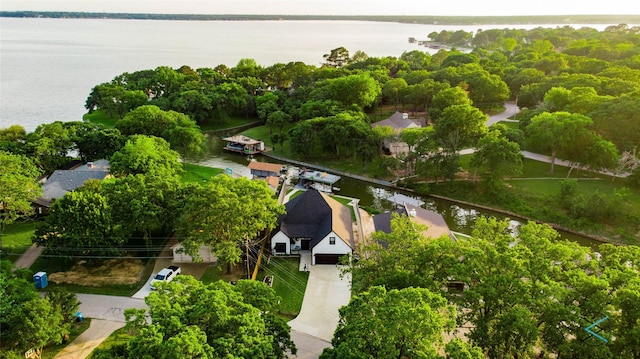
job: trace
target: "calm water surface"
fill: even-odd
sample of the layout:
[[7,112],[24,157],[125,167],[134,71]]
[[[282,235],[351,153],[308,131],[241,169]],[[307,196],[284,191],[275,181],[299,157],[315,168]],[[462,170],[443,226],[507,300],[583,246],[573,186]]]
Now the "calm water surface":
[[[392,56],[399,57],[403,52],[426,48],[407,43],[410,36],[425,40],[432,31],[455,30],[476,31],[480,26],[453,26],[354,21],[167,21],[145,20],[0,18],[0,128],[19,123],[31,132],[40,124],[61,120],[65,121],[80,120],[85,112],[84,103],[93,86],[112,80],[118,74],[166,66],[177,68],[185,64],[195,69],[223,64],[233,68],[242,58],[251,58],[263,66],[294,61],[317,65],[323,61],[323,55],[340,46],[347,48],[351,53],[360,50],[374,57]],[[481,28],[532,28],[537,26],[501,25]],[[602,30],[607,25],[587,25]]]

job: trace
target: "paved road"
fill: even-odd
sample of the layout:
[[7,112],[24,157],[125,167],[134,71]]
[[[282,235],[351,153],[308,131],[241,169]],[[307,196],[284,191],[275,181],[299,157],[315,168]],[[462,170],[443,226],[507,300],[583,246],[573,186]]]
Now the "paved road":
[[[516,120],[508,119],[521,111],[519,109],[514,102],[505,102],[505,111],[496,115],[490,116],[487,122],[487,126],[500,122],[519,122]],[[526,158],[548,163],[551,163],[551,157],[546,155],[535,153],[528,151],[522,151],[523,156]],[[596,172],[609,176],[626,177],[631,174],[625,172],[621,173],[616,173],[606,170]],[[572,162],[565,160],[556,158],[554,164],[557,165],[567,167],[572,167]],[[461,155],[472,154],[476,150],[470,147],[469,149],[464,149],[459,152]],[[578,169],[582,168],[579,166],[574,166],[574,168]]]
[[514,102],[505,102],[505,111],[496,115],[490,116],[487,122],[487,127],[498,122],[504,121],[507,122],[519,122],[516,120],[508,119],[521,111],[519,109]]

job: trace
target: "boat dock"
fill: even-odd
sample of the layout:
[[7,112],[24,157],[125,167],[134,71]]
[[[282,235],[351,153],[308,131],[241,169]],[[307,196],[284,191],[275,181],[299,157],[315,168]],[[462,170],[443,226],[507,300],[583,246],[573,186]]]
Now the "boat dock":
[[261,153],[265,150],[265,146],[263,141],[253,139],[242,135],[238,135],[234,136],[222,138],[222,140],[228,142],[224,149],[230,151],[244,154],[248,155],[252,155]]

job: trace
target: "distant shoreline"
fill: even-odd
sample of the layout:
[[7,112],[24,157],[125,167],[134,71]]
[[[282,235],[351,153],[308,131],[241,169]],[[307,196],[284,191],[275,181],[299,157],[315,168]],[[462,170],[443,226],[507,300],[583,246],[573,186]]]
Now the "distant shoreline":
[[362,21],[392,22],[437,25],[505,25],[560,24],[640,24],[640,15],[569,15],[505,16],[469,16],[385,15],[263,15],[207,14],[167,14],[123,13],[89,12],[20,11],[0,11],[0,17],[23,18],[63,18],[86,19],[120,19],[143,20],[170,20],[193,21],[266,21],[289,20]]

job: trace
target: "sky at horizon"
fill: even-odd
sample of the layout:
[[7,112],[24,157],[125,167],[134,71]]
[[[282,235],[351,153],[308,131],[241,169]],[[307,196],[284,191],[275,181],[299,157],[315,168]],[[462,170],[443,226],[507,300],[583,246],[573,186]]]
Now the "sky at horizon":
[[67,11],[92,12],[149,13],[192,14],[255,14],[278,15],[420,15],[443,16],[496,16],[519,15],[640,15],[640,0],[541,0],[513,2],[502,0],[467,0],[445,1],[405,0],[386,0],[1,0],[0,11]]

